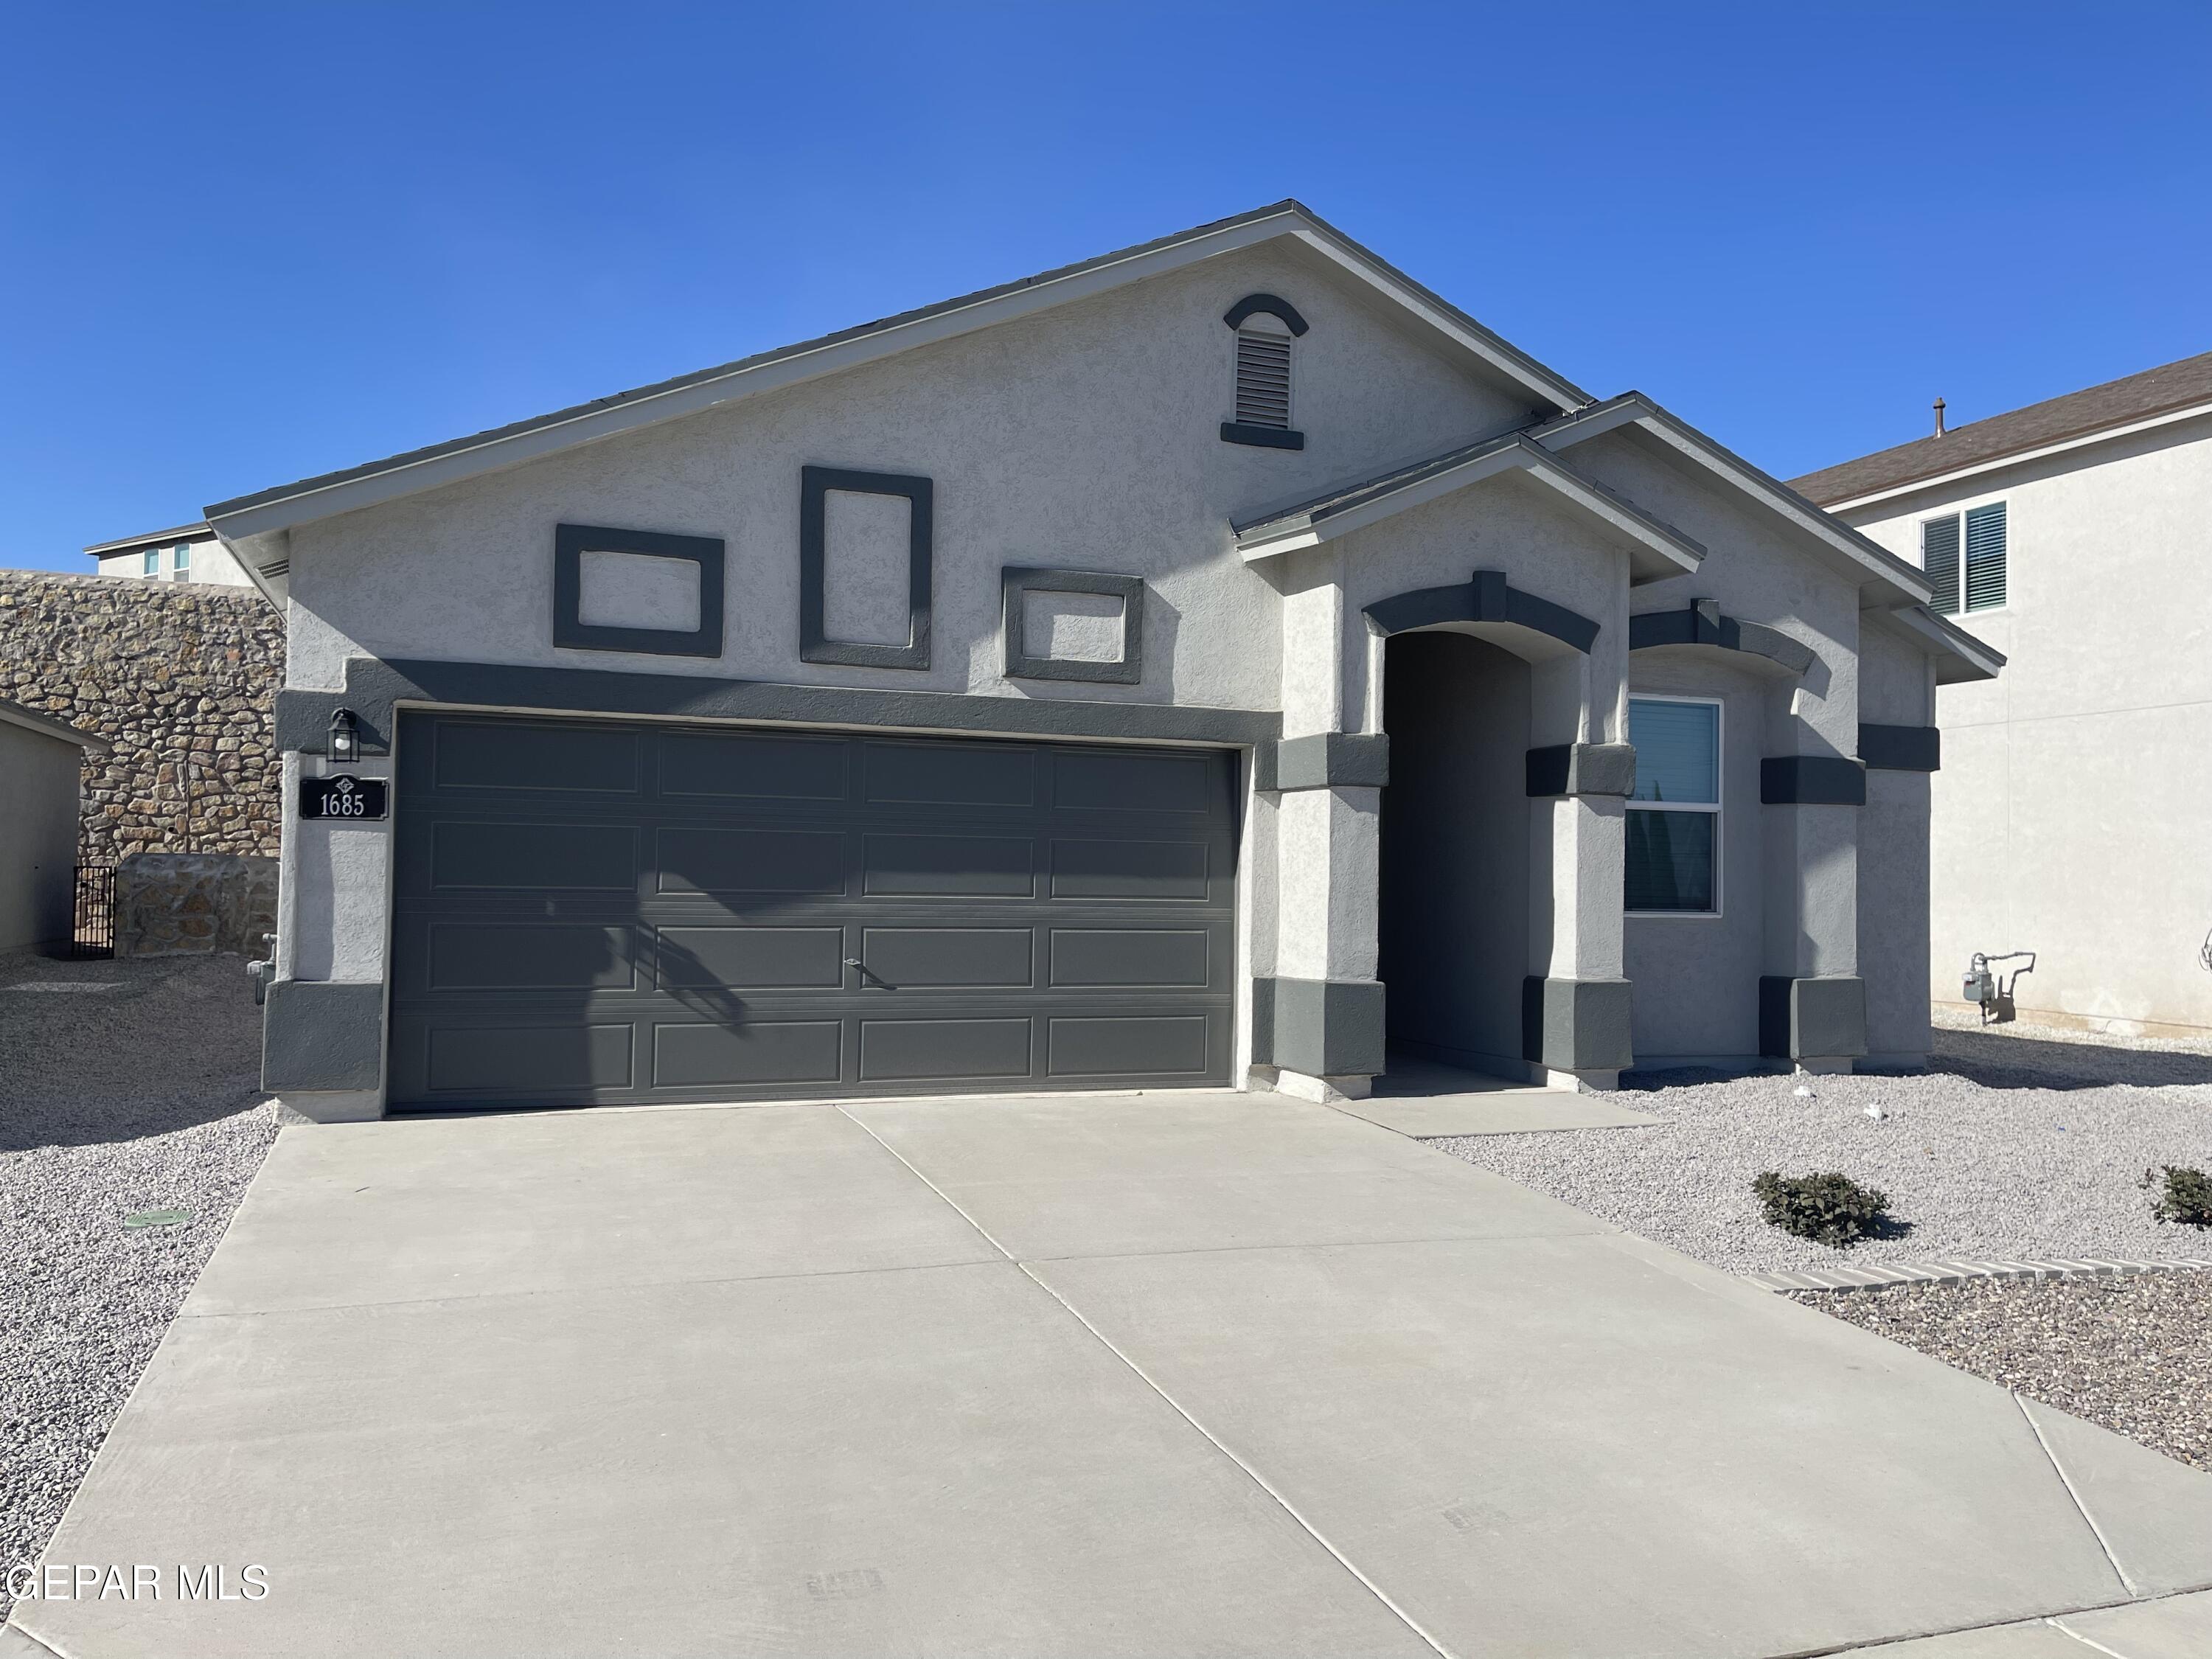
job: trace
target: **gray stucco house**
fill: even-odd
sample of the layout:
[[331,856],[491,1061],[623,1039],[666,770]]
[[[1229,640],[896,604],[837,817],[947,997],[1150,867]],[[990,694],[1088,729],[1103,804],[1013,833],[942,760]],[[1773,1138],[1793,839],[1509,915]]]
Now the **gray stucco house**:
[[264,1055],[268,1085],[325,1119],[410,1109],[957,1091],[1229,1085],[1357,1097],[1400,1051],[1521,1079],[1604,1088],[1631,1062],[1920,1063],[1928,1049],[1927,821],[1935,684],[1994,675],[2000,659],[1929,609],[1927,577],[1635,392],[1596,400],[1291,202],[1008,285],[515,425],[210,507],[214,532],[289,615],[283,902]]

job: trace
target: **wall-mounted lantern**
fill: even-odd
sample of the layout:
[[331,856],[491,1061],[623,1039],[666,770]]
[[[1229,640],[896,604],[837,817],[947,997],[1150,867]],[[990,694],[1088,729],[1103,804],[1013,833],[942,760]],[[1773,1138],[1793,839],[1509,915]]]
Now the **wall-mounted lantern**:
[[328,750],[329,759],[334,763],[345,764],[357,762],[360,753],[356,717],[352,710],[341,707],[334,711],[330,722]]

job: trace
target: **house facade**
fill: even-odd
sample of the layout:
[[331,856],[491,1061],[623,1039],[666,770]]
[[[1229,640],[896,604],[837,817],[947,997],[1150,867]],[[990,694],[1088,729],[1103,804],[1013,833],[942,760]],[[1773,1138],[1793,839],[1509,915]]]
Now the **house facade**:
[[265,1034],[268,1086],[325,1119],[404,1109],[1075,1089],[1268,1086],[1319,1098],[1363,1094],[1398,1052],[1563,1086],[1607,1087],[1630,1064],[1917,1064],[1927,1053],[1926,823],[1935,684],[1991,676],[2000,659],[1929,609],[1926,577],[1634,392],[1597,401],[1310,214],[1287,203],[1017,283],[512,427],[213,506],[210,524],[286,615],[284,891]]
[[1937,610],[1968,625],[2010,659],[2001,680],[1948,686],[1939,698],[1943,763],[1933,793],[1931,971],[1938,999],[1954,1000],[1972,954],[2037,953],[2012,988],[2018,1011],[2043,1022],[2164,1036],[2203,1036],[2212,1018],[2212,872],[2205,829],[2212,802],[2196,766],[2176,758],[2212,750],[2212,356],[2206,354],[1872,454],[1795,482],[1797,489],[1932,578]]
[[89,545],[82,550],[95,562],[96,574],[102,576],[243,587],[252,586],[252,579],[209,526],[200,522]]

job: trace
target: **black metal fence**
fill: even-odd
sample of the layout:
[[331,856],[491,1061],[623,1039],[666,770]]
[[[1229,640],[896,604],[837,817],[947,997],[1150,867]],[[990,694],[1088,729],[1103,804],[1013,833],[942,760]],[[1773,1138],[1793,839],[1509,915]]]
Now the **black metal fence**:
[[71,955],[79,958],[111,958],[114,954],[114,920],[116,866],[112,864],[76,866],[75,873],[74,925]]

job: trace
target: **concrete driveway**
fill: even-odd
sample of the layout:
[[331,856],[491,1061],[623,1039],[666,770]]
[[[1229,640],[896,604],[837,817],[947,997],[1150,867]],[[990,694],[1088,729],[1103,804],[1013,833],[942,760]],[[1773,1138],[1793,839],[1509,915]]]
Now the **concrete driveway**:
[[[22,1601],[0,1652],[29,1656],[1780,1656],[1952,1632],[1893,1659],[2155,1658],[2211,1652],[2212,1556],[2212,1478],[1741,1283],[1346,1113],[1271,1097],[1167,1096],[546,1114],[287,1130],[49,1548],[50,1565],[154,1570],[158,1592]],[[179,1601],[177,1571],[211,1566],[239,1600]]]

